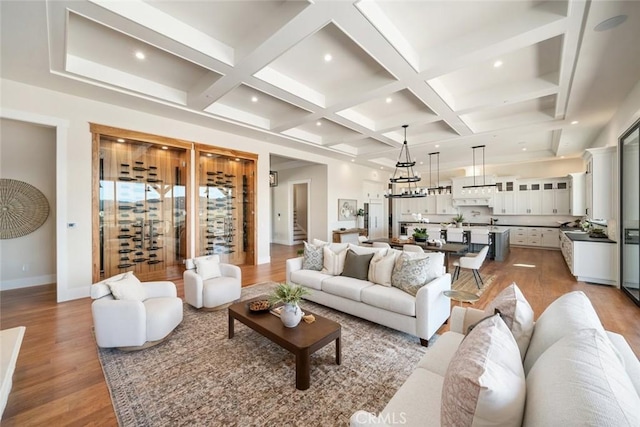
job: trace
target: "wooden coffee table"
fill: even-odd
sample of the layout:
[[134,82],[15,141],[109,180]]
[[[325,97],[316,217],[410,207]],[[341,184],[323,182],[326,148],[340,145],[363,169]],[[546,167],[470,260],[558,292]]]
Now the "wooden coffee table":
[[[250,311],[248,307],[248,302],[253,300],[268,299],[268,296],[261,296],[247,301],[243,301],[232,305],[228,308],[228,320],[229,324],[228,335],[230,340],[234,335],[234,319],[242,323],[295,355],[296,365],[296,389],[305,390],[310,387],[310,355],[335,340],[336,345],[335,356],[337,365],[341,365],[341,325],[334,321],[315,314],[315,322],[308,324],[302,320],[296,328],[288,328],[283,325],[280,318],[268,312],[255,313]],[[305,314],[311,314],[305,310]]]

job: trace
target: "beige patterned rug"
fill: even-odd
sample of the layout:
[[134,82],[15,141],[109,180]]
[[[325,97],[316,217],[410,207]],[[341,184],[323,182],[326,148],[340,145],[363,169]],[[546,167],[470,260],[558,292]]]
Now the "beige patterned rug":
[[[125,426],[346,426],[352,413],[359,409],[377,412],[381,411],[427,350],[415,337],[308,302],[302,302],[301,307],[339,322],[342,326],[342,365],[335,365],[335,347],[332,343],[311,356],[311,386],[306,392],[295,389],[295,361],[293,355],[236,321],[234,339],[227,339],[227,311],[200,312],[185,304],[184,319],[167,341],[149,349],[128,353],[113,349],[97,349],[119,424]],[[268,293],[275,283],[269,283],[243,288],[243,299]]]
[[475,294],[479,296],[483,294],[485,290],[491,286],[495,280],[495,275],[485,275],[481,273],[482,280],[484,284],[480,283],[481,287],[479,290],[478,288],[472,272],[471,270],[461,270],[458,279],[452,282],[452,289],[457,290],[468,292]]

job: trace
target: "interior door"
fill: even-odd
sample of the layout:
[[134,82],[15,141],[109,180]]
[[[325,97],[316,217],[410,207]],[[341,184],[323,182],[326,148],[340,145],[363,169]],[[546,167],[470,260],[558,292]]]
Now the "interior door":
[[639,183],[640,155],[639,145],[640,135],[640,122],[638,122],[620,138],[620,182],[621,192],[620,203],[621,227],[620,262],[621,288],[640,306],[640,238],[639,234],[640,226],[640,187]]

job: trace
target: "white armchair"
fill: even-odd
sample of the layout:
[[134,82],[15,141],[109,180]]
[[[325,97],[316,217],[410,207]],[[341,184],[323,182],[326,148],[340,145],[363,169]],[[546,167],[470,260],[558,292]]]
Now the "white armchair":
[[139,299],[116,299],[108,283],[118,282],[124,278],[133,276],[122,276],[120,280],[112,278],[95,284],[91,286],[92,312],[96,342],[99,347],[106,348],[114,347],[123,350],[138,350],[158,344],[164,340],[183,320],[183,301],[177,297],[176,284],[166,281],[148,282],[126,285],[133,288],[139,285],[143,290]]
[[471,269],[475,279],[478,289],[480,289],[480,284],[483,284],[479,271],[487,255],[490,246],[484,246],[479,253],[475,254],[470,253],[456,261],[452,262],[455,267],[453,281],[457,280],[461,268]]
[[[241,294],[242,281],[241,270],[239,267],[231,264],[221,263],[218,255],[212,255],[190,259],[185,262],[187,269],[183,274],[184,284],[185,301],[193,307],[208,310],[218,310],[226,307],[231,303],[239,299]],[[205,260],[209,265],[203,264]]]

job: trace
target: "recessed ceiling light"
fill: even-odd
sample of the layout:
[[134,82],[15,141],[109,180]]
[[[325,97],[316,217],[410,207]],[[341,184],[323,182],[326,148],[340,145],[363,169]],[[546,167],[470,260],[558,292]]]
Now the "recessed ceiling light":
[[258,97],[256,96],[252,96],[251,99],[251,101],[255,103],[258,102]]
[[238,162],[240,161],[240,158],[235,158],[235,161]]
[[436,143],[435,148],[439,148],[440,146],[441,145],[437,144]]
[[317,121],[316,124],[316,126],[321,126],[322,124],[322,122],[321,121]]
[[421,161],[419,164],[422,165],[425,163]]
[[210,153],[206,153],[207,158],[208,157],[212,157],[214,155]]
[[135,57],[140,60],[144,60],[146,56],[145,55],[142,51],[136,51],[135,53]]
[[561,159],[564,159],[566,157],[564,156],[560,156]]
[[332,61],[332,55],[328,53],[324,55],[324,60],[325,62],[329,62]]
[[615,28],[625,22],[628,16],[626,15],[620,15],[607,19],[601,22],[594,27],[594,31],[600,32]]
[[355,159],[351,159],[351,162],[355,162]]
[[571,125],[574,125],[579,123],[579,121],[575,120],[571,122]]
[[381,166],[380,169],[383,170],[385,168]]
[[387,97],[385,101],[386,103],[390,103],[394,100],[390,97]]
[[493,65],[496,68],[498,68],[502,66],[503,65],[503,61],[499,60],[496,60]]
[[527,149],[528,148],[524,147],[523,146],[522,151],[527,151]]
[[120,138],[118,138],[117,141],[119,143],[124,143],[125,141],[124,139]]
[[166,150],[168,150],[168,147],[166,146],[162,146],[161,149]]

